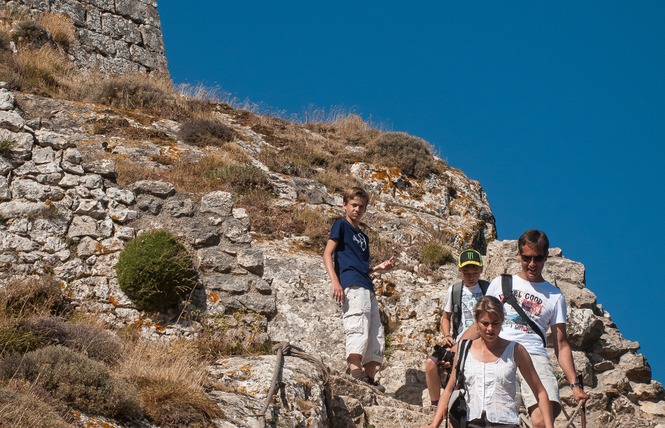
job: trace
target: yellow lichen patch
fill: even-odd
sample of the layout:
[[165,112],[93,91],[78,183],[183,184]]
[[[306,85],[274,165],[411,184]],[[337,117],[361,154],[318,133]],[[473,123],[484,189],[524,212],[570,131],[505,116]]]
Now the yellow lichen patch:
[[302,399],[298,399],[297,401],[297,405],[300,410],[305,413],[307,413],[313,409],[315,406],[316,408],[316,403],[315,403],[311,401]]
[[116,426],[114,425],[103,421],[91,419],[85,423],[86,428],[113,428]]
[[109,304],[110,302],[113,306],[118,307],[120,304],[118,300],[112,295],[109,294],[108,298]]
[[96,243],[95,248],[95,254],[102,255],[109,254],[117,251],[122,249],[119,241],[113,241],[110,246],[106,246],[99,242]]
[[172,160],[172,161],[176,161],[180,159],[182,156],[182,150],[179,148],[175,146],[168,146],[166,147],[161,147],[159,151],[161,156],[165,157]]
[[212,292],[210,292],[208,298],[209,301],[213,303],[215,303],[219,301],[220,300],[220,296],[216,293]]

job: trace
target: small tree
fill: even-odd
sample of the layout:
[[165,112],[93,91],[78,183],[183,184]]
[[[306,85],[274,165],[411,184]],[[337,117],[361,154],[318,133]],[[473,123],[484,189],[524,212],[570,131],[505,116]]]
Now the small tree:
[[155,311],[162,311],[176,306],[179,301],[187,297],[197,284],[197,273],[193,266],[193,261],[191,256],[183,245],[168,231],[159,229],[142,234],[131,241],[121,253],[116,267],[116,271],[120,287],[140,310]]

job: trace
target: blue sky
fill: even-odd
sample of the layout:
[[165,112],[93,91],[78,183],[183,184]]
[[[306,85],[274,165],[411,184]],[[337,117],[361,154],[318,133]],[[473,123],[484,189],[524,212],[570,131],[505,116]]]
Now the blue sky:
[[552,245],[563,249],[564,256],[585,264],[587,284],[628,340],[639,341],[657,380],[665,382],[665,352],[659,332],[663,297],[660,263],[665,259],[662,190],[665,166],[665,1],[548,2],[516,1],[443,2],[353,1],[198,1],[195,6],[179,0],[158,0],[158,8],[161,18],[170,73],[174,82],[220,87],[236,96],[287,114],[302,114],[310,106],[345,109],[392,130],[408,132],[433,143],[440,157],[483,185],[495,215],[499,239],[516,239],[529,227],[547,231]]

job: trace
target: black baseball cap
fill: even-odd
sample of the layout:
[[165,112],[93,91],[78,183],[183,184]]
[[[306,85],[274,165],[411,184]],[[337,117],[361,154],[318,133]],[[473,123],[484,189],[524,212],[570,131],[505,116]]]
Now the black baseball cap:
[[468,265],[475,265],[481,267],[483,266],[482,256],[479,252],[473,249],[468,249],[462,251],[459,256],[458,263],[458,267],[461,268]]

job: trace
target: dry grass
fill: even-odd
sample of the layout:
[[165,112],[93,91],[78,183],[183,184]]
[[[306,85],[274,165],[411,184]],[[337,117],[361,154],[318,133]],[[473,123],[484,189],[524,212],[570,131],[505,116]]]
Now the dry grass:
[[11,33],[12,40],[19,46],[22,47],[39,48],[50,43],[51,38],[49,33],[41,24],[34,20],[30,19],[26,19],[14,23]]
[[279,148],[273,149],[264,148],[259,155],[259,160],[271,170],[282,174],[307,178],[312,178],[320,171],[326,169],[333,160],[332,154],[324,148],[321,143],[300,137],[293,140]]
[[116,373],[123,378],[137,385],[140,391],[142,407],[149,419],[158,425],[164,427],[193,426],[207,426],[213,419],[222,417],[223,413],[216,403],[206,396],[203,389],[207,378],[206,363],[198,355],[193,343],[182,340],[167,344],[140,340],[135,342],[128,343],[123,352],[123,361],[116,367]]
[[64,14],[52,13],[43,13],[38,16],[36,21],[49,33],[53,42],[64,50],[67,51],[71,45],[76,39],[76,30],[72,18]]
[[22,319],[31,316],[42,316],[61,313],[65,308],[65,301],[59,286],[60,282],[51,277],[31,277],[23,280],[13,280],[6,283],[0,291],[0,312],[5,318]]
[[103,135],[108,137],[115,136],[133,140],[149,140],[152,142],[163,145],[173,145],[177,141],[162,131],[149,127],[134,126],[129,120],[121,117],[106,117],[101,119],[97,119],[91,122],[92,133],[96,135]]
[[452,254],[452,249],[449,247],[438,242],[430,242],[422,246],[420,250],[420,260],[430,268],[435,269],[451,260]]
[[16,54],[5,53],[2,59],[4,63],[0,67],[0,79],[8,81],[13,89],[30,91],[45,96],[64,96],[70,89],[74,83],[74,79],[77,73],[75,66],[63,54],[53,47],[47,45],[37,49],[22,49]]
[[166,76],[154,75],[148,75],[144,73],[128,73],[121,75],[97,75],[91,74],[89,78],[83,79],[79,96],[82,100],[94,102],[125,110],[139,110],[154,113],[163,117],[170,117],[177,114],[183,107],[179,103],[179,98],[173,90],[172,83]]
[[120,186],[129,186],[134,183],[141,180],[161,180],[171,182],[179,192],[207,192],[219,189],[218,183],[212,179],[207,179],[205,175],[208,171],[221,166],[226,165],[225,161],[216,156],[207,156],[197,162],[182,159],[171,162],[170,168],[158,168],[124,158],[118,158],[116,161],[116,171],[118,175],[117,181]]
[[378,136],[382,133],[376,126],[363,120],[358,114],[346,112],[340,109],[332,109],[331,113],[326,114],[325,112],[310,114],[305,116],[305,127],[322,135],[328,139],[339,143],[345,145],[366,146]]
[[233,140],[234,138],[234,132],[227,126],[215,120],[202,118],[193,118],[183,122],[179,134],[179,138],[186,143],[191,145],[200,147],[209,146],[221,146]]
[[160,168],[152,167],[143,163],[137,163],[125,158],[117,158],[116,163],[116,171],[118,175],[118,184],[128,186],[137,181],[144,180],[163,180],[172,183],[178,191],[197,193],[209,192],[216,190],[224,190],[242,195],[261,189],[271,192],[271,185],[267,174],[257,167],[251,165],[248,155],[236,143],[228,143],[199,160],[180,159],[168,162],[170,168]]
[[26,320],[19,323],[19,331],[26,333],[32,333],[41,339],[42,343],[59,344],[76,351],[92,359],[108,364],[116,363],[121,356],[116,352],[122,345],[121,341],[97,322],[74,323],[58,317],[40,317]]
[[0,387],[0,427],[27,428],[73,428],[74,418],[69,415],[69,410],[53,401],[45,392],[35,385],[21,380],[11,380],[4,386]]
[[420,138],[401,132],[382,133],[368,146],[367,155],[367,161],[386,166],[398,166],[405,175],[419,179],[424,179],[434,173],[442,171],[445,166],[442,161],[435,159],[431,144]]
[[403,245],[397,243],[381,234],[380,232],[374,229],[364,228],[369,238],[370,248],[371,265],[375,265],[389,259],[389,258],[398,254],[398,249],[402,247]]
[[0,52],[3,51],[9,51],[10,49],[10,45],[11,39],[8,33],[0,28]]

